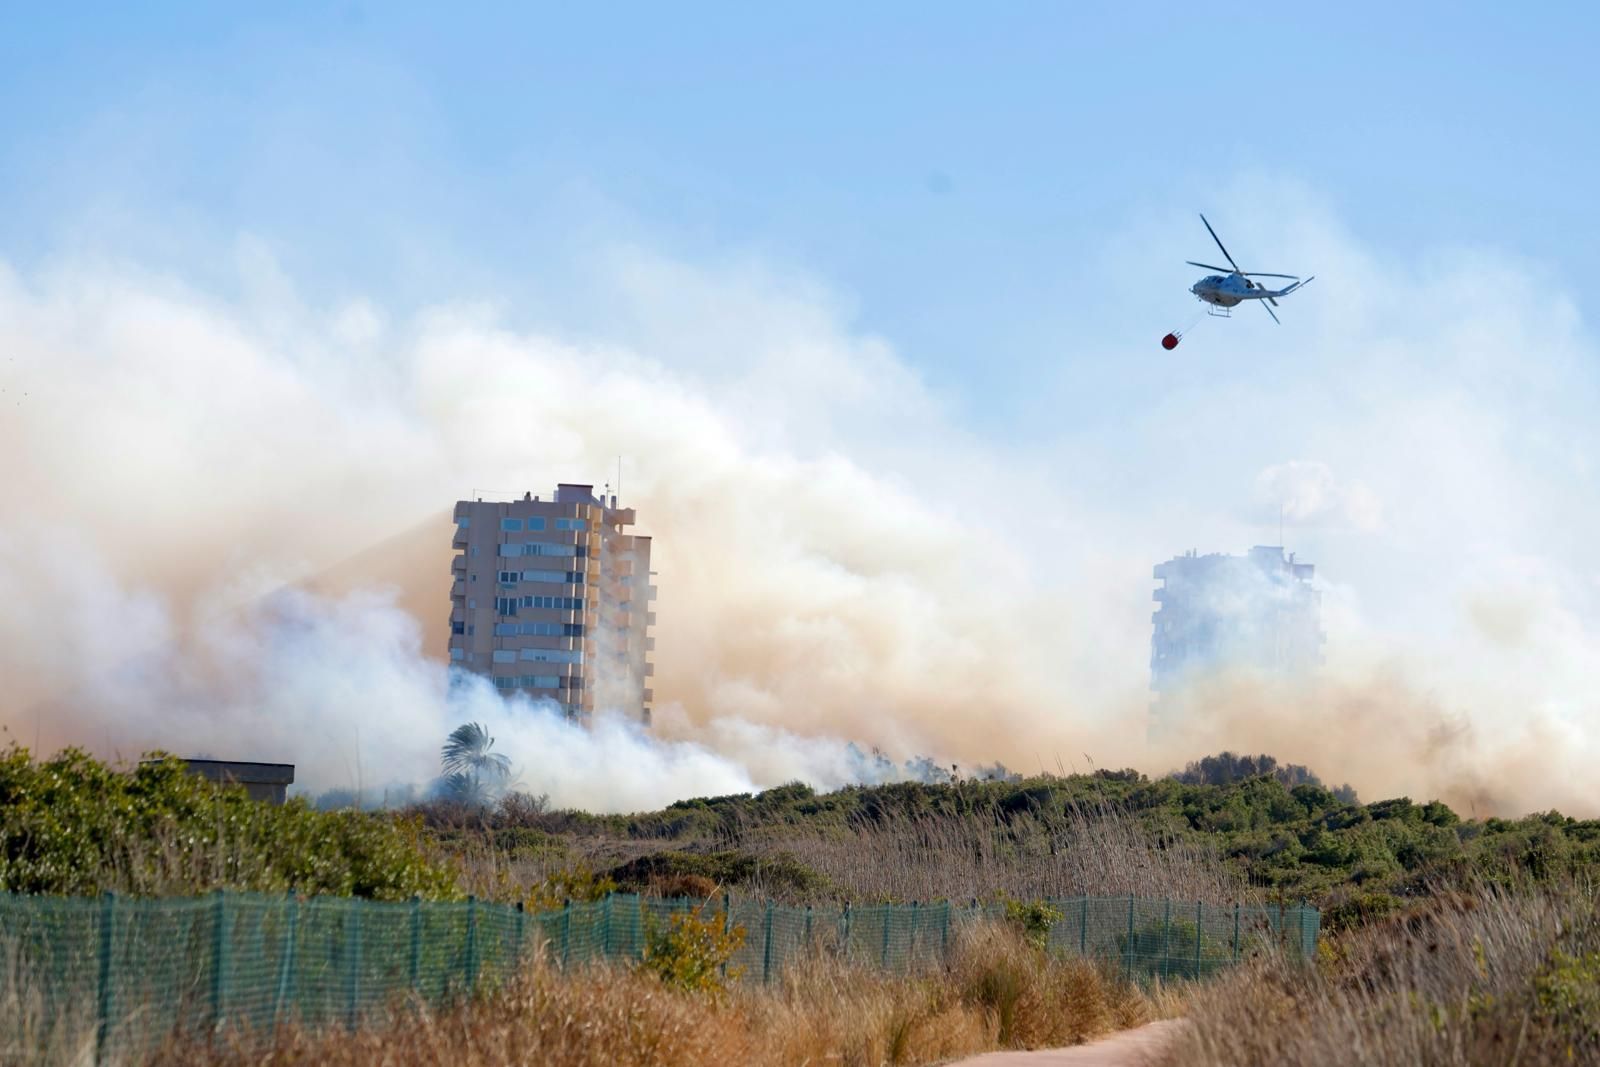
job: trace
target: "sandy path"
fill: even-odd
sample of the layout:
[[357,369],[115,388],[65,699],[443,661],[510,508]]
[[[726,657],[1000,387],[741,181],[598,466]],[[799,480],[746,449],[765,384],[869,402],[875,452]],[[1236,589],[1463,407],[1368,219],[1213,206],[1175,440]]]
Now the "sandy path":
[[1158,1053],[1166,1049],[1181,1031],[1184,1019],[1158,1021],[1086,1044],[1062,1049],[1031,1051],[1013,1051],[988,1053],[956,1062],[950,1067],[1142,1067]]

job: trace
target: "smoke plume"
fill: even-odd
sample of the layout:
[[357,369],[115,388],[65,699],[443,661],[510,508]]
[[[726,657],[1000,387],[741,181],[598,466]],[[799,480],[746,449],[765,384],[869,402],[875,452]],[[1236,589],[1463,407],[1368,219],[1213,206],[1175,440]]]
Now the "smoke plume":
[[[1214,348],[1212,370],[1141,402],[1151,383],[1116,346],[1087,347],[1038,391],[1062,405],[1058,432],[1047,442],[984,439],[882,339],[857,331],[826,292],[759,271],[707,272],[633,251],[616,254],[604,284],[618,311],[610,333],[575,337],[486,305],[453,303],[400,314],[363,300],[321,307],[254,257],[243,295],[225,299],[132,267],[72,261],[23,273],[0,268],[0,462],[8,503],[0,528],[0,708],[13,738],[47,750],[70,743],[129,758],[149,748],[295,763],[312,789],[426,780],[445,734],[461,721],[484,721],[517,765],[520,785],[560,803],[614,811],[804,779],[819,785],[919,773],[914,757],[1031,770],[1130,764],[1158,774],[1223,748],[1267,752],[1377,796],[1440,796],[1483,813],[1549,807],[1596,814],[1589,681],[1600,650],[1600,585],[1584,556],[1600,517],[1572,491],[1591,480],[1593,356],[1572,315],[1490,313],[1462,294],[1528,295],[1534,287],[1489,265],[1415,270],[1383,290],[1360,280],[1383,274],[1335,224],[1314,214],[1290,235],[1328,266],[1325,305],[1360,309],[1349,322],[1306,301],[1300,329],[1312,339],[1294,375],[1263,350]],[[471,495],[546,491],[558,481],[615,482],[621,456],[621,497],[656,543],[658,729],[649,737],[608,716],[586,733],[478,684],[450,686],[444,666],[452,501]],[[1194,691],[1177,731],[1147,741],[1150,565],[1188,547],[1236,552],[1271,539],[1281,513],[1321,580],[1330,651],[1321,678],[1291,687],[1226,672]],[[1097,409],[1130,413],[1109,427]]]

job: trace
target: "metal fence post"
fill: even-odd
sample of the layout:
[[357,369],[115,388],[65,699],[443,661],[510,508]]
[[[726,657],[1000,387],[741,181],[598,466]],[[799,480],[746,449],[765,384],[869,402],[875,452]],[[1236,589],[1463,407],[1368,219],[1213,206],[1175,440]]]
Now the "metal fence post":
[[225,890],[217,889],[214,893],[214,928],[213,935],[211,1001],[213,1028],[220,1029],[223,1023],[227,997],[226,973],[229,966],[227,932],[227,898]]
[[1132,963],[1134,940],[1134,897],[1130,894],[1128,900],[1127,937],[1125,952],[1125,980],[1131,980]]
[[570,898],[564,901],[562,931],[562,966],[564,971],[570,962],[571,950],[571,934],[572,902]]
[[272,1026],[275,1030],[281,1021],[284,1006],[290,996],[297,945],[299,913],[298,902],[294,890],[290,889],[287,894],[287,920],[278,986],[272,1012]]
[[769,984],[771,976],[773,952],[773,929],[774,907],[773,901],[769,899],[767,903],[764,927],[763,968],[763,984]]
[[1236,903],[1234,909],[1234,924],[1232,945],[1233,953],[1233,963],[1237,964],[1239,958],[1240,944],[1240,905]]
[[467,902],[466,961],[466,976],[468,991],[475,990],[478,976],[478,944],[477,899],[475,895],[469,895]]
[[1080,957],[1087,958],[1086,941],[1089,898],[1085,897],[1080,900]]
[[949,939],[952,922],[952,905],[948,899],[944,902],[941,941],[941,962],[947,962],[949,958]]
[[361,901],[353,899],[344,902],[346,913],[346,949],[343,960],[345,968],[347,1026],[353,1031],[358,1027],[360,1010],[362,950],[361,939]]
[[845,959],[849,959],[850,949],[850,943],[852,932],[852,914],[850,901],[846,901],[843,907],[842,918],[842,936],[841,940],[842,954]]
[[915,963],[921,939],[922,917],[919,901],[912,901],[911,928],[906,957],[908,970]]
[[1203,901],[1197,901],[1196,924],[1195,957],[1194,979],[1201,979],[1202,953],[1203,905]]
[[1315,954],[1314,946],[1308,951],[1305,935],[1305,917],[1306,905],[1303,898],[1297,909],[1297,938],[1299,945],[1299,951],[1303,958],[1308,958]]
[[893,916],[893,905],[880,905],[878,909],[882,918],[882,932],[880,958],[880,967],[887,970],[889,953],[891,924]]
[[524,902],[520,900],[515,903],[515,948],[513,958],[513,965],[517,970],[521,967],[526,939],[525,930],[526,916]]
[[1164,979],[1168,974],[1170,962],[1171,905],[1171,900],[1168,896],[1164,901],[1163,936],[1161,952],[1161,960],[1158,974]]
[[809,952],[812,944],[813,926],[813,907],[808,903],[805,913],[805,922],[804,933],[807,951]]
[[[725,890],[723,900],[724,915],[723,920],[723,932],[725,944],[731,936],[732,927],[731,904],[731,891]],[[720,966],[720,976],[725,981],[727,977],[727,963],[726,958]]]
[[608,893],[603,902],[602,958],[609,960],[612,953],[612,901],[614,894]]
[[113,938],[116,904],[115,893],[107,891],[102,895],[100,932],[96,1045],[95,1063],[104,1063],[114,1007],[114,995]]
[[409,985],[413,993],[420,992],[422,944],[422,903],[420,894],[414,894],[409,904]]

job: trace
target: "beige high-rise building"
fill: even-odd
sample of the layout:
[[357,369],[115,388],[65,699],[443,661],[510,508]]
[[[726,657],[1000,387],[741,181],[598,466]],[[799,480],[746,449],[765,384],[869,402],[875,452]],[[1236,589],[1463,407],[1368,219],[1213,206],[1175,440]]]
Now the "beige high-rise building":
[[635,523],[635,510],[617,507],[616,497],[596,497],[591,485],[561,483],[549,502],[531,494],[512,501],[465,500],[456,503],[450,648],[452,665],[490,677],[499,692],[555,701],[569,718],[584,720],[598,710],[619,711],[649,724],[652,693],[650,689],[654,587],[650,567],[651,538],[626,532]]

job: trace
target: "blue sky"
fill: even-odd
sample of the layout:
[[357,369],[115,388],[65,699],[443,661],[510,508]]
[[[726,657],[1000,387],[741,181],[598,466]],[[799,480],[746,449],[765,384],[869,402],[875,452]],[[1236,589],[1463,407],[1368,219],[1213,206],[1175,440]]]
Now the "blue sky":
[[[689,261],[753,255],[821,279],[846,302],[857,327],[885,335],[977,424],[994,423],[1027,408],[1011,383],[1047,373],[1079,342],[1158,334],[1189,317],[1182,258],[1215,258],[1197,223],[1175,227],[1147,278],[1105,276],[1118,242],[1144,219],[1207,212],[1247,259],[1274,221],[1236,190],[1241,173],[1302,183],[1370,249],[1401,256],[1464,245],[1506,251],[1575,281],[1600,271],[1600,216],[1591,209],[1598,150],[1589,111],[1596,14],[1584,5],[1394,4],[1293,5],[1225,15],[1197,5],[838,5],[615,5],[226,5],[16,6],[0,46],[0,253],[21,265],[67,251],[111,252],[203,277],[239,231],[267,240],[294,278],[332,293],[359,293],[402,304],[489,293],[584,321],[583,300],[558,295],[578,260],[598,242],[636,242]],[[1097,306],[1147,285],[1156,292],[1126,322],[1097,315]],[[1304,257],[1264,269],[1317,271]]]

